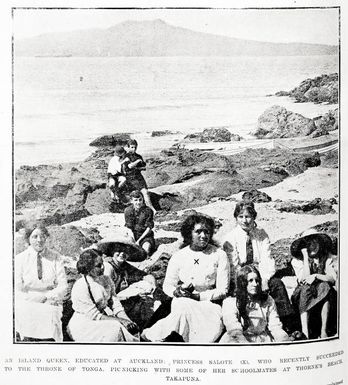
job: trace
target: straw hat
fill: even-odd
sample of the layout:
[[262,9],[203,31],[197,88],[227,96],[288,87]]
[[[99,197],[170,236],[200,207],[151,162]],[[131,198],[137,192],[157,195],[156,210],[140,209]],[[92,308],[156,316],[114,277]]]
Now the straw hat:
[[291,254],[295,257],[299,259],[303,258],[301,251],[301,249],[308,247],[309,242],[313,239],[317,239],[319,243],[325,250],[330,251],[332,247],[332,241],[330,237],[326,234],[317,232],[315,229],[311,228],[312,229],[305,230],[300,236],[300,237],[293,242],[290,247]]
[[147,255],[144,249],[139,246],[129,237],[121,235],[116,235],[112,237],[105,238],[97,243],[96,248],[106,255],[112,257],[115,251],[122,251],[128,254],[128,261],[133,262],[140,262],[146,259]]

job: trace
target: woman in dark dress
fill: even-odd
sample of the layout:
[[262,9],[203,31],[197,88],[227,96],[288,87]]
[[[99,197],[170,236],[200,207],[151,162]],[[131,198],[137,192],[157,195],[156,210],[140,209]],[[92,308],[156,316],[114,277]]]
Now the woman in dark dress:
[[[330,310],[334,310],[336,303],[336,292],[334,289],[337,277],[337,265],[335,262],[335,256],[331,254],[332,244],[331,238],[327,235],[322,233],[317,233],[315,230],[311,229],[304,232],[301,237],[293,242],[291,246],[291,253],[294,257],[291,262],[293,267],[298,281],[298,285],[293,293],[292,300],[298,309],[301,319],[302,331],[307,338],[315,338],[318,334],[321,338],[325,338],[334,333],[336,321],[329,318]],[[319,317],[312,317],[318,310],[319,312]],[[316,336],[315,329],[320,327],[320,331]]]

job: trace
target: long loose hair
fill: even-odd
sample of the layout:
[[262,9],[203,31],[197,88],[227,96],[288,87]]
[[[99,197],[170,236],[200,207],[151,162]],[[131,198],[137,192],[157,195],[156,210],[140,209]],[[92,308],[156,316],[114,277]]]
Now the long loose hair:
[[236,303],[239,315],[242,320],[243,318],[243,326],[244,330],[248,328],[250,321],[246,309],[246,307],[249,301],[247,289],[248,283],[248,273],[255,273],[260,283],[260,291],[257,297],[260,301],[262,303],[267,300],[268,295],[264,292],[262,292],[261,287],[261,283],[262,281],[260,273],[257,268],[252,265],[246,265],[240,269],[237,275],[236,290]]

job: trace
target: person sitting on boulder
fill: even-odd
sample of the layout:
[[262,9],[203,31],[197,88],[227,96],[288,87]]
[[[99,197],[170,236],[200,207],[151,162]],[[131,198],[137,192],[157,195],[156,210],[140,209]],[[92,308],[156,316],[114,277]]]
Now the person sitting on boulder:
[[153,230],[154,225],[153,216],[153,212],[151,208],[145,205],[144,200],[143,194],[139,190],[131,191],[130,197],[131,201],[131,205],[127,207],[124,212],[125,220],[125,226],[133,232],[134,239],[138,245],[140,245],[146,252],[149,257],[155,250],[155,242]]
[[154,213],[157,213],[151,202],[146,182],[141,172],[146,169],[146,164],[144,161],[142,156],[136,152],[137,150],[138,144],[136,140],[132,139],[127,142],[127,144],[125,149],[129,160],[125,167],[125,171],[128,185],[131,191],[138,190],[142,192],[146,205],[151,208]]
[[302,329],[307,338],[325,338],[336,333],[336,321],[335,312],[337,304],[337,294],[334,288],[337,278],[337,265],[335,256],[332,255],[332,239],[326,234],[316,232],[313,228],[302,233],[301,237],[293,242],[291,246],[291,253],[293,257],[291,263],[298,281],[298,285],[294,291],[292,296],[292,300],[300,313]]
[[121,146],[117,145],[115,148],[114,155],[110,160],[108,166],[107,175],[108,173],[108,183],[110,190],[111,197],[114,202],[119,203],[120,201],[119,191],[126,185],[125,166],[126,162],[129,161],[125,149]]

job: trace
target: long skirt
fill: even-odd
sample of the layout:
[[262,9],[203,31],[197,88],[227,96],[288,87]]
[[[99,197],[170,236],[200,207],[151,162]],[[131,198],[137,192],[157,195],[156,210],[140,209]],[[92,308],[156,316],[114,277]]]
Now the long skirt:
[[120,324],[117,320],[93,320],[81,314],[75,312],[69,322],[68,327],[68,331],[73,340],[77,342],[120,342],[124,341],[131,342],[136,342],[140,340],[128,332],[126,328]]
[[301,284],[296,287],[292,296],[292,302],[296,305],[298,309],[300,314],[301,314],[310,310],[321,302],[327,298],[329,298],[329,294],[332,289],[329,283],[321,281],[314,281],[311,285],[305,284]]
[[209,301],[197,301],[187,298],[173,298],[171,305],[171,312],[167,317],[158,321],[151,327],[143,331],[143,335],[150,341],[161,341],[173,331],[181,335],[185,342],[198,343],[208,343],[215,342],[221,335],[224,329],[222,318],[222,311],[220,306]]
[[21,338],[28,337],[35,339],[53,339],[56,341],[63,341],[62,324],[61,320],[62,316],[62,306],[51,305],[47,303],[41,303],[24,300],[16,300],[15,319],[15,330],[19,333]]

